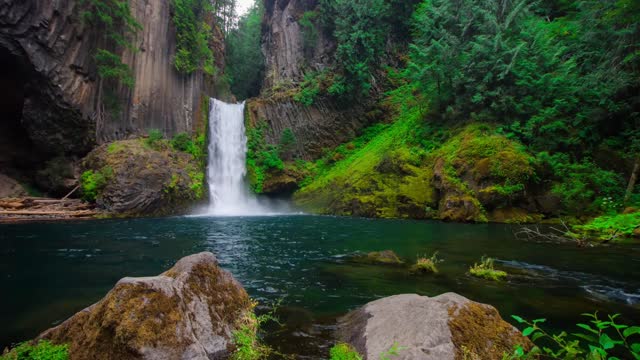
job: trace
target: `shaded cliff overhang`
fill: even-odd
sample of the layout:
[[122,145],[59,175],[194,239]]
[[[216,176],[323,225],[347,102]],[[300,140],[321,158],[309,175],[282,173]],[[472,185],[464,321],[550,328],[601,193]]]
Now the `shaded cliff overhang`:
[[[29,147],[28,151],[46,155],[63,154],[76,154],[81,155],[89,151],[93,144],[93,126],[90,118],[74,105],[85,99],[70,99],[65,90],[72,87],[84,96],[82,83],[89,80],[78,64],[87,60],[78,46],[82,39],[82,24],[73,22],[76,7],[72,1],[60,1],[55,4],[33,0],[15,0],[4,2],[0,9],[0,52],[2,92],[3,100],[0,106],[1,119],[5,146],[12,144],[16,146]],[[14,153],[24,152],[23,148],[13,148]]]

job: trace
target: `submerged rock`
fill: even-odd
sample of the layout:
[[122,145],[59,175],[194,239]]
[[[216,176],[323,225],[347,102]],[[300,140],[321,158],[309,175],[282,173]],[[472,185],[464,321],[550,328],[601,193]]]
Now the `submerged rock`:
[[401,349],[394,359],[449,360],[468,358],[489,359],[502,359],[503,352],[510,352],[519,344],[527,348],[531,346],[530,341],[521,335],[519,331],[501,318],[497,310],[491,306],[474,302],[454,293],[448,293],[432,298],[412,294],[396,295],[371,302],[359,309],[348,314],[340,321],[338,335],[344,341],[352,345],[367,360],[377,359],[395,344]]
[[102,300],[79,312],[58,326],[42,333],[38,338],[69,344],[70,359],[200,359],[204,360],[226,358],[232,348],[232,333],[244,320],[251,307],[250,300],[246,292],[231,274],[219,268],[215,257],[212,253],[204,252],[180,259],[174,267],[158,276],[141,278],[123,278]]
[[355,262],[370,264],[395,265],[400,265],[404,262],[399,258],[397,254],[391,250],[384,250],[380,251],[371,252],[363,256],[356,256],[354,259]]

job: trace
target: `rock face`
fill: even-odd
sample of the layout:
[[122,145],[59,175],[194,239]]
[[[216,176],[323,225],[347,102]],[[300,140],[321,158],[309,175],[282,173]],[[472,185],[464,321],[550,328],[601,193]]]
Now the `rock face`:
[[0,173],[0,198],[9,198],[26,196],[27,192],[25,190],[18,182],[11,178],[5,175]]
[[296,139],[294,152],[296,157],[307,159],[315,159],[321,156],[324,150],[333,148],[356,137],[363,128],[377,120],[381,119],[373,107],[373,103],[368,100],[348,108],[341,108],[327,99],[319,99],[311,106],[306,106],[289,98],[283,99],[259,98],[250,100],[247,107],[249,126],[255,126],[261,122],[267,123],[269,130],[265,134],[265,140],[271,144],[278,144],[285,129],[291,129]]
[[248,102],[249,127],[263,121],[269,125],[270,130],[266,135],[267,143],[278,144],[284,129],[291,129],[296,138],[295,156],[306,159],[317,159],[326,148],[332,148],[355,137],[360,130],[376,120],[381,120],[380,114],[375,112],[375,99],[363,98],[359,99],[356,104],[338,104],[332,99],[317,98],[312,106],[306,106],[294,100],[291,90],[299,86],[306,72],[317,71],[327,68],[334,60],[335,42],[318,28],[314,44],[305,49],[302,29],[298,21],[305,11],[314,10],[317,1],[293,0],[266,0],[265,5],[265,12],[262,45],[262,51],[265,56],[265,74],[261,96]]
[[371,302],[344,317],[339,326],[339,338],[352,345],[366,360],[378,359],[380,355],[389,350],[396,342],[402,349],[396,359],[447,360],[470,359],[502,359],[503,352],[511,352],[516,345],[530,346],[529,340],[522,336],[518,330],[503,320],[496,309],[490,306],[474,302],[454,293],[448,293],[432,298],[411,294],[392,296]]
[[[172,63],[176,40],[175,28],[172,21],[170,0],[152,0],[130,1],[131,12],[142,27],[131,40],[135,51],[125,50],[121,60],[132,68],[135,84],[132,89],[118,85],[109,96],[118,102],[117,110],[107,110],[94,59],[96,48],[100,46],[103,27],[81,20],[81,14],[88,3],[77,0],[44,1],[38,0],[5,0],[0,3],[0,80],[0,95],[3,99],[3,110],[10,109],[10,117],[2,120],[14,125],[0,127],[10,129],[12,134],[1,134],[0,139],[26,137],[14,146],[26,147],[31,145],[42,154],[41,162],[58,155],[85,155],[96,144],[143,134],[150,129],[159,129],[169,136],[179,132],[191,132],[200,125],[201,107],[206,107],[206,102],[200,100],[204,94],[213,95],[213,79],[199,71],[189,75],[178,74]],[[217,66],[221,68],[224,51],[221,32],[214,26],[214,40],[211,45],[217,57]],[[20,149],[9,149],[15,153]]]
[[190,154],[173,150],[165,143],[161,142],[151,147],[141,139],[116,142],[96,148],[84,159],[84,168],[92,171],[104,179],[104,186],[99,189],[96,199],[98,206],[110,213],[118,215],[137,216],[167,215],[184,212],[191,205],[204,197],[204,169]]
[[231,342],[232,332],[243,322],[250,307],[249,297],[239,283],[227,272],[219,268],[215,256],[206,252],[182,258],[174,267],[158,276],[142,278],[124,278],[99,302],[79,312],[58,326],[42,333],[38,339],[48,339],[55,343],[69,343],[70,359],[114,360],[119,359],[192,359],[205,360],[226,358],[232,348]]

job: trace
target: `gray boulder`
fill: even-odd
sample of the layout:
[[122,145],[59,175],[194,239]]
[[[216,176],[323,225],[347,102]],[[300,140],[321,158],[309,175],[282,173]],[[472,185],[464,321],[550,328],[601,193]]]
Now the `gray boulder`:
[[26,196],[28,195],[25,189],[15,180],[5,175],[0,173],[0,198],[9,198]]
[[79,312],[58,326],[42,333],[38,339],[47,339],[55,343],[69,343],[70,359],[94,359],[98,360],[147,359],[151,360],[176,359],[210,360],[227,358],[233,347],[231,341],[233,331],[248,319],[247,315],[251,308],[250,300],[246,292],[231,274],[219,268],[215,257],[212,253],[204,252],[183,258],[174,267],[158,276],[141,278],[123,278],[102,300]]
[[346,315],[339,323],[338,337],[353,346],[365,359],[376,360],[395,345],[400,348],[399,355],[393,359],[447,360],[462,359],[502,359],[503,352],[511,352],[518,343],[528,349],[532,345],[519,331],[501,318],[497,310],[491,306],[474,302],[454,293],[447,293],[433,298],[411,294],[398,295],[384,298],[371,302],[361,308]]

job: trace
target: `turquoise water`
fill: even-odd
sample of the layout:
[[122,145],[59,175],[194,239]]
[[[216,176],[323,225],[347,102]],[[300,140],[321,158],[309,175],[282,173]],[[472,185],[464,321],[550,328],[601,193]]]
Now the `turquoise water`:
[[[475,300],[495,305],[506,319],[511,313],[529,317],[545,317],[558,327],[576,323],[583,312],[621,313],[630,321],[640,324],[640,248],[632,246],[616,247],[578,248],[574,245],[523,241],[514,238],[512,226],[491,224],[475,225],[429,222],[309,216],[230,218],[184,217],[155,219],[109,220],[62,223],[0,224],[0,313],[0,348],[15,342],[31,338],[99,299],[122,277],[155,275],[169,268],[180,257],[205,250],[215,252],[221,265],[241,281],[251,296],[266,304],[283,299],[280,314],[284,328],[272,328],[267,340],[284,353],[295,353],[299,357],[320,358],[330,343],[335,319],[348,311],[377,298],[402,293],[435,295],[452,290]],[[351,262],[349,257],[355,253],[391,249],[410,262],[418,255],[437,250],[444,261],[437,276],[416,277],[409,275],[406,268],[370,266]],[[499,259],[497,265],[513,274],[507,282],[493,283],[467,276],[466,269],[484,254]]]

